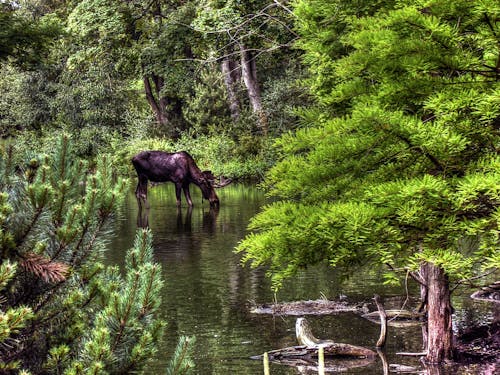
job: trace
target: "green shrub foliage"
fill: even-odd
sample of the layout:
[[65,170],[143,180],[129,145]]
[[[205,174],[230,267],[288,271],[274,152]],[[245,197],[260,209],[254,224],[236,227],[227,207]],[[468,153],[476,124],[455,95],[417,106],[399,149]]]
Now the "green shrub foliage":
[[103,156],[90,171],[85,162],[74,157],[69,138],[63,136],[50,154],[36,156],[26,162],[14,163],[14,158],[22,160],[11,145],[6,148],[0,160],[0,369],[24,369],[36,373],[122,373],[139,370],[155,350],[155,345],[161,333],[162,322],[158,317],[161,284],[160,267],[152,261],[151,234],[147,231],[139,230],[134,246],[126,255],[125,277],[114,267],[105,267],[102,262],[106,239],[110,233],[110,223],[124,194],[125,181],[113,179],[110,163]]

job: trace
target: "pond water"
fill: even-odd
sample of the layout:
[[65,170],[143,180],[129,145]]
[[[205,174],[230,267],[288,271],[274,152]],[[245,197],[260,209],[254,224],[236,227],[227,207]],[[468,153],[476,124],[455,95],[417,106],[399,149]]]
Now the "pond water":
[[[156,358],[148,365],[147,374],[163,374],[180,335],[196,336],[194,352],[195,374],[260,374],[264,372],[261,362],[249,358],[263,352],[295,345],[295,317],[252,314],[249,309],[254,304],[271,303],[275,298],[279,302],[298,300],[312,300],[322,298],[335,299],[344,294],[351,303],[367,302],[372,311],[371,298],[375,292],[381,295],[387,308],[401,306],[405,299],[405,287],[387,287],[382,285],[381,270],[369,268],[358,270],[350,278],[341,280],[334,272],[326,267],[315,267],[307,270],[288,282],[275,297],[272,292],[269,281],[262,270],[255,270],[240,265],[240,256],[233,253],[233,249],[244,236],[249,219],[266,203],[263,193],[251,185],[232,184],[217,192],[222,203],[218,211],[211,210],[206,201],[202,204],[199,190],[194,185],[191,191],[195,207],[190,211],[184,203],[179,211],[176,206],[173,184],[164,184],[149,190],[150,211],[147,219],[154,236],[155,260],[162,264],[165,283],[162,300],[164,318],[167,322],[167,328]],[[378,337],[379,327],[355,314],[343,313],[321,317],[308,317],[315,336],[372,348]],[[132,246],[138,222],[138,207],[132,190],[126,199],[122,219],[117,224],[116,233],[107,256],[107,263],[123,265],[125,253]],[[389,362],[410,365],[418,363],[413,359],[394,356],[396,351],[421,352],[421,327],[390,328],[386,352]],[[463,320],[473,319],[484,306],[464,299],[459,302]],[[355,368],[343,373],[364,374],[383,374],[381,361],[377,359],[368,366]],[[296,368],[271,363],[271,374],[299,374]],[[416,295],[416,286],[411,286],[411,292]]]

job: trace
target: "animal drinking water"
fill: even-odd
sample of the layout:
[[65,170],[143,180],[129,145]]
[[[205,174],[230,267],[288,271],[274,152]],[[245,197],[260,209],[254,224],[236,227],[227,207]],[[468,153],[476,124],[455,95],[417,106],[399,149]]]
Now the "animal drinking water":
[[227,185],[229,182],[222,185],[215,185],[215,176],[209,171],[201,171],[196,164],[193,158],[188,153],[184,151],[173,153],[169,153],[161,151],[143,151],[132,157],[132,162],[137,173],[138,177],[138,184],[136,190],[136,196],[140,204],[147,201],[147,193],[148,181],[155,182],[173,182],[175,187],[177,206],[181,206],[181,190],[183,191],[187,202],[189,206],[193,205],[189,190],[189,184],[193,183],[199,187],[202,193],[203,198],[209,200],[211,208],[219,206],[219,199],[215,191],[215,187],[221,187]]

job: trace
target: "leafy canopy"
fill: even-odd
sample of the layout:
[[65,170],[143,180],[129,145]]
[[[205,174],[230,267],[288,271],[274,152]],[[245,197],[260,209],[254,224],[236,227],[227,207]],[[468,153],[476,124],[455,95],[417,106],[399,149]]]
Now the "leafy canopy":
[[[283,159],[267,174],[265,186],[279,201],[266,207],[249,225],[253,231],[237,248],[253,266],[267,264],[276,288],[288,276],[307,265],[326,261],[337,267],[369,262],[381,262],[396,267],[417,267],[421,261],[428,261],[443,268],[452,277],[462,279],[481,269],[494,268],[500,265],[498,248],[500,171],[499,166],[500,78],[500,7],[496,1],[387,1],[378,11],[375,7],[358,14],[355,7],[340,1],[300,0],[295,2],[295,11],[302,20],[298,25],[302,38],[299,45],[305,52],[305,61],[310,64],[312,77],[309,83],[319,103],[307,118],[319,113],[312,125],[280,138],[275,144]],[[324,12],[333,7],[336,12]]]

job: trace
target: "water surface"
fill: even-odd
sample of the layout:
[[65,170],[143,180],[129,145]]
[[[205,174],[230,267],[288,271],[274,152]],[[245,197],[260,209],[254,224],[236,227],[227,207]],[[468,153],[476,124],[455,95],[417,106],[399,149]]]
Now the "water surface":
[[[195,336],[195,374],[263,374],[261,362],[249,358],[270,350],[296,345],[295,332],[295,317],[250,314],[250,305],[279,301],[306,300],[322,298],[336,299],[342,294],[352,303],[370,302],[374,293],[381,294],[387,307],[399,307],[406,301],[404,287],[387,287],[382,285],[381,271],[368,267],[353,273],[350,278],[342,280],[328,267],[315,267],[307,270],[288,282],[275,297],[263,271],[240,266],[240,256],[232,251],[244,236],[249,219],[266,203],[263,193],[250,185],[232,184],[217,192],[222,203],[218,211],[211,210],[206,201],[202,203],[200,192],[195,186],[191,190],[195,207],[191,210],[184,205],[179,211],[176,206],[173,184],[164,184],[149,190],[150,211],[147,219],[154,236],[155,260],[162,264],[165,283],[162,299],[163,314],[168,326],[157,357],[148,367],[147,374],[163,374],[180,335]],[[378,337],[379,327],[355,314],[345,313],[337,315],[308,318],[317,337],[373,348]],[[127,250],[133,242],[138,222],[138,207],[132,190],[126,200],[123,218],[118,224],[117,233],[108,254],[108,263],[122,264]],[[390,329],[386,352],[390,363],[413,364],[414,360],[394,356],[396,351],[421,352],[421,327],[406,328]],[[382,374],[382,365],[378,359],[369,366],[351,369],[348,373],[359,374]],[[298,374],[297,369],[283,365],[271,364],[271,374]],[[479,307],[469,302],[466,307],[474,311]],[[416,292],[415,285],[409,289]]]

